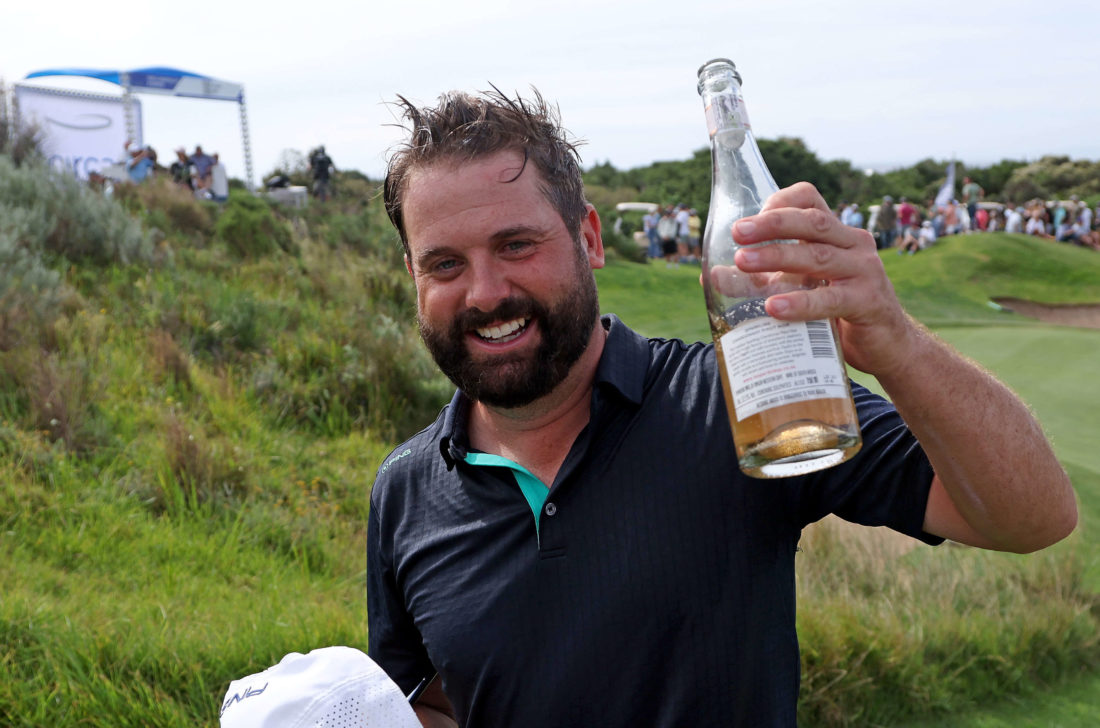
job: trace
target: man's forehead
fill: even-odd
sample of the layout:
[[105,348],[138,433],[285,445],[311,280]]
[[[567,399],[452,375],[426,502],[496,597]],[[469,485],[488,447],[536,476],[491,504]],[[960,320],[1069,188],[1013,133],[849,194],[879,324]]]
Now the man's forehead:
[[517,181],[528,173],[529,165],[522,151],[506,149],[486,155],[473,158],[452,155],[412,167],[408,175],[407,192],[420,183],[444,182],[459,175],[488,183],[511,183]]

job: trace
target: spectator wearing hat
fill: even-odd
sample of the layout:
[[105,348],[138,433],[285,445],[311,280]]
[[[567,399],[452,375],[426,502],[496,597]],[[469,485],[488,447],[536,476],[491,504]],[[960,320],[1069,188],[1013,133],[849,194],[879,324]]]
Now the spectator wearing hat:
[[862,228],[864,221],[864,217],[859,208],[859,204],[852,202],[849,207],[848,225],[853,227]]
[[180,147],[175,150],[176,158],[169,167],[169,173],[173,181],[177,184],[190,190],[194,190],[193,171],[187,153],[183,147]]
[[124,145],[127,153],[126,170],[131,182],[140,183],[153,174],[155,167],[155,155],[149,147],[143,148],[129,139]]

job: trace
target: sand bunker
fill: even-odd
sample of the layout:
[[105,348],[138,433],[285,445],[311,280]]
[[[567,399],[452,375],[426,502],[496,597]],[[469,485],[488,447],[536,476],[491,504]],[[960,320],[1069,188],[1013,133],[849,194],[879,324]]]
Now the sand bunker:
[[1068,326],[1087,328],[1100,329],[1100,304],[1048,304],[1013,298],[994,298],[995,303],[1015,313],[1047,323]]

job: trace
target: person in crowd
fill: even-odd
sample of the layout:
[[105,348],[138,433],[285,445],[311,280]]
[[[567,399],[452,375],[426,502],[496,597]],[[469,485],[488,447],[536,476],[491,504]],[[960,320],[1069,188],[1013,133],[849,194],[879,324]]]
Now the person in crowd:
[[1046,239],[1053,239],[1053,236],[1048,233],[1045,218],[1045,208],[1040,204],[1031,206],[1029,212],[1029,216],[1025,226],[1024,232],[1029,235],[1040,237]]
[[1067,213],[1067,214],[1055,228],[1054,240],[1058,242],[1064,242],[1084,247],[1097,248],[1097,241],[1093,233],[1082,225],[1080,219],[1076,219]]
[[1050,222],[1054,231],[1057,231],[1063,224],[1068,216],[1069,216],[1067,208],[1062,202],[1060,201],[1053,203],[1050,213],[1051,220]]
[[663,253],[660,239],[658,235],[657,227],[661,217],[661,209],[657,207],[643,217],[643,229],[648,241],[648,257],[652,259],[657,259],[663,257]]
[[908,228],[899,242],[898,249],[898,254],[912,254],[930,247],[937,239],[932,222],[929,220],[924,220],[918,228]]
[[1079,211],[1078,216],[1078,220],[1084,231],[1091,232],[1093,228],[1093,212],[1086,203],[1080,203],[1078,207]]
[[848,222],[847,224],[852,227],[861,228],[863,227],[864,217],[857,203],[851,203],[849,209]]
[[970,216],[969,212],[966,206],[959,203],[955,199],[955,208],[959,223],[959,233],[965,233],[972,232],[976,223]]
[[174,150],[176,155],[176,160],[172,162],[169,168],[169,173],[172,180],[179,185],[193,191],[194,187],[193,170],[187,154],[183,146]]
[[934,232],[938,238],[945,236],[945,207],[941,205],[936,206],[933,202],[929,209]]
[[976,224],[976,216],[978,209],[978,204],[984,197],[985,192],[983,188],[968,176],[964,176],[961,190],[963,199],[967,212],[967,217],[970,222],[969,230],[977,229]]
[[842,200],[838,208],[837,216],[842,225],[850,225],[850,219],[852,212],[852,205]]
[[917,209],[904,196],[900,198],[897,211],[898,223],[898,237],[903,237],[906,229],[915,227],[917,220]]
[[1022,215],[1014,202],[1010,201],[1006,204],[1005,216],[1004,231],[1008,233],[1022,233],[1024,224]]
[[[438,670],[441,687],[425,692],[416,708],[423,725],[544,728],[567,726],[794,726],[801,669],[795,627],[795,560],[802,528],[831,512],[868,526],[885,525],[935,545],[945,539],[980,547],[1028,553],[1058,541],[1076,527],[1073,487],[1028,407],[1003,385],[904,314],[867,231],[840,225],[815,187],[803,182],[773,194],[762,212],[734,224],[738,267],[751,274],[808,276],[828,286],[768,297],[764,311],[780,321],[834,319],[848,364],[877,378],[889,399],[853,384],[863,439],[861,452],[843,465],[811,475],[755,483],[739,471],[713,345],[639,336],[612,314],[602,315],[594,273],[605,261],[601,218],[585,199],[579,159],[552,103],[494,93],[448,93],[423,109],[401,99],[409,135],[389,160],[383,197],[416,289],[418,331],[440,369],[455,383],[457,392],[435,422],[395,449],[380,465],[370,495],[367,554],[369,656],[407,693]],[[753,246],[776,238],[802,240],[806,244]]]
[[919,249],[923,250],[929,247],[936,242],[937,238],[931,221],[926,220],[922,222],[918,237],[918,241]]
[[678,250],[676,238],[678,230],[678,225],[675,218],[676,211],[672,206],[668,206],[664,210],[658,223],[657,230],[661,243],[662,255],[666,262],[666,267],[678,266],[677,255]]
[[1072,223],[1070,233],[1078,245],[1096,250],[1100,250],[1100,235],[1090,230],[1082,221],[1080,216]]
[[701,244],[702,228],[703,222],[696,209],[692,208],[689,211],[688,223],[690,256],[697,262],[701,260],[702,255]]
[[956,200],[951,200],[943,206],[944,224],[944,234],[949,236],[959,234],[963,230],[959,215],[959,208]]
[[988,210],[988,219],[985,230],[991,232],[1003,231],[1005,226],[1004,221],[1004,205],[998,205]]
[[675,219],[677,227],[676,237],[678,262],[694,262],[690,255],[690,228],[689,221],[690,215],[688,208],[685,204],[680,204],[676,206]]
[[988,230],[990,217],[988,210],[979,205],[972,219],[972,229],[984,232]]
[[209,197],[212,183],[212,169],[216,162],[215,158],[205,153],[201,145],[196,145],[194,153],[188,159],[189,163],[193,170],[193,188],[197,194]]
[[329,196],[329,190],[331,175],[336,171],[333,161],[325,151],[325,147],[321,144],[310,156],[310,167],[314,183],[313,194],[322,202],[326,202]]
[[888,249],[893,247],[898,233],[897,228],[897,211],[894,206],[893,199],[890,195],[885,195],[879,210],[876,227],[879,237],[878,247],[882,249]]
[[151,152],[151,147],[143,147],[128,139],[124,145],[127,155],[125,164],[128,177],[131,182],[138,184],[153,176],[155,169],[155,153]]

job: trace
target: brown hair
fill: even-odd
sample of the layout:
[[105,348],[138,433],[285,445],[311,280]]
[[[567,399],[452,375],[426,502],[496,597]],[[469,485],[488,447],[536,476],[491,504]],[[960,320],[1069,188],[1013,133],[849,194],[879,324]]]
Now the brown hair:
[[482,92],[477,96],[455,91],[442,94],[436,107],[419,108],[400,95],[397,102],[408,124],[409,139],[390,157],[383,192],[387,214],[398,232],[407,256],[409,248],[403,217],[403,202],[410,173],[415,169],[445,160],[459,162],[482,158],[508,149],[523,153],[524,163],[516,178],[520,177],[528,162],[533,163],[541,178],[540,188],[574,237],[578,237],[586,205],[577,148],[580,142],[567,139],[557,108],[550,106],[535,89],[533,99],[509,98],[494,87],[492,91]]

